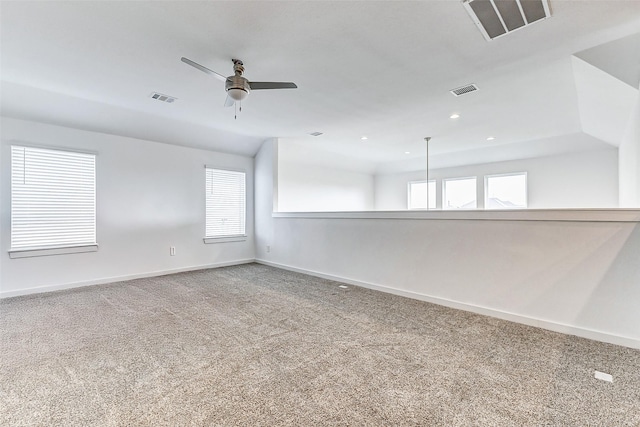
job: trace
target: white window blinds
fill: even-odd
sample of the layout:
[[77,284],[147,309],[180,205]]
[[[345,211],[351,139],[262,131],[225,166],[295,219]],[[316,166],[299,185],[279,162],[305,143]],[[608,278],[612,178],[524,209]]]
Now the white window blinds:
[[95,159],[95,155],[82,153],[18,146],[11,146],[11,249],[61,248],[96,244]]
[[206,237],[220,237],[241,236],[245,235],[246,201],[246,194],[245,183],[246,177],[244,172],[206,168]]

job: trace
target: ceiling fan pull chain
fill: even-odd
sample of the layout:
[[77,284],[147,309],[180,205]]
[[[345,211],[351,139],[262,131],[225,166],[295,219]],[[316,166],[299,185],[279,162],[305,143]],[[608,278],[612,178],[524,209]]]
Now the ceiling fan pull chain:
[[234,119],[237,120],[237,103],[234,102]]

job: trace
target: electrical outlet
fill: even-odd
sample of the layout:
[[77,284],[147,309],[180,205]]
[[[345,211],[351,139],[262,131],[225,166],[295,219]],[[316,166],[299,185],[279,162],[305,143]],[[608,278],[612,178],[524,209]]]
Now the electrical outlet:
[[172,246],[170,248],[170,256],[175,256],[176,254],[176,248]]
[[271,248],[268,244],[266,247],[266,252],[269,253],[271,249]]

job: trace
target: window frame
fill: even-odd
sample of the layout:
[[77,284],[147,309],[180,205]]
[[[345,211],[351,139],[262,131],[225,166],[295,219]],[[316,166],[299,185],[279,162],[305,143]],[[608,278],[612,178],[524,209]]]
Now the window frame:
[[[407,210],[413,211],[426,210],[437,210],[437,179],[431,179],[429,180],[413,180],[407,182]],[[429,197],[432,194],[429,190],[428,195],[426,202],[427,206],[426,208],[411,208],[411,188],[412,184],[420,184],[422,183],[426,183],[428,188],[430,183],[433,183],[433,197],[434,207],[432,208],[429,207]]]
[[[442,181],[442,211],[464,211],[479,210],[478,205],[478,176],[467,176],[463,177],[443,178]],[[472,178],[475,182],[475,207],[467,209],[449,208],[446,203],[447,199],[446,182],[450,181],[471,180]]]
[[[484,175],[484,202],[485,210],[507,210],[528,209],[528,203],[529,199],[528,194],[528,174],[525,170],[521,172],[514,172],[495,174]],[[506,208],[500,209],[488,209],[486,208],[489,196],[489,178],[500,177],[515,176],[519,176],[524,174],[525,186],[525,206],[523,207]]]
[[[205,175],[205,208],[204,213],[205,217],[204,224],[204,232],[205,236],[202,241],[206,244],[210,244],[234,242],[239,242],[247,240],[246,228],[247,226],[246,222],[247,218],[248,202],[247,197],[248,175],[245,169],[214,165],[204,165]],[[209,169],[229,172],[242,173],[244,176],[244,233],[242,234],[219,236],[207,236],[207,196],[206,192],[207,178],[207,170]]]
[[98,183],[98,152],[87,150],[80,150],[75,148],[34,144],[21,141],[10,141],[9,148],[9,236],[10,243],[13,238],[13,207],[14,203],[13,194],[13,148],[35,149],[87,155],[94,156],[93,171],[93,207],[94,219],[93,217],[95,242],[89,243],[75,243],[67,245],[61,245],[22,247],[15,248],[10,246],[8,253],[11,259],[46,256],[92,252],[98,251],[98,205],[97,201]]

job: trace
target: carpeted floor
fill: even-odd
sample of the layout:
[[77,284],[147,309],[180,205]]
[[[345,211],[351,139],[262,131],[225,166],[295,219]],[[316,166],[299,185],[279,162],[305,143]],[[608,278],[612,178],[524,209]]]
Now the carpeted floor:
[[[2,300],[0,304],[0,426],[137,426],[312,426],[327,425],[372,426],[472,426],[640,426],[640,351],[586,340],[356,287],[339,288],[338,283],[255,264],[244,265]],[[594,368],[614,375],[614,383],[595,380]]]

